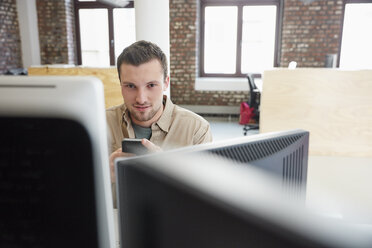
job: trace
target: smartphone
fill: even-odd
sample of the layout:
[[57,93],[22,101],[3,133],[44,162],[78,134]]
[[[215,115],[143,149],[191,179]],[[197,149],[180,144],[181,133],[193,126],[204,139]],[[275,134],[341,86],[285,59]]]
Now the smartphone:
[[132,153],[138,155],[142,155],[148,153],[148,149],[144,146],[142,145],[141,140],[142,139],[124,138],[122,141],[122,151],[128,153]]

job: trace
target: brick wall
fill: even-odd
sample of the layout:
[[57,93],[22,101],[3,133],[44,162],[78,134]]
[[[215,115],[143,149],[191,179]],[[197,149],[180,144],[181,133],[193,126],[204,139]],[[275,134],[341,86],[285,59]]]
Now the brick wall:
[[37,8],[38,22],[40,46],[41,58],[41,64],[76,64],[75,40],[74,27],[74,21],[73,0],[61,0],[57,1],[53,0],[36,0]]
[[[282,35],[280,54],[280,67],[287,67],[290,61],[296,61],[299,67],[324,67],[326,54],[334,54],[339,52],[343,10],[343,0],[319,0],[309,4],[304,4],[298,0],[284,0]],[[170,0],[170,45],[171,91],[172,98],[176,104],[205,105],[224,105],[235,106],[248,99],[248,92],[202,91],[195,91],[194,87],[198,69],[198,56],[197,52],[198,40],[198,0]],[[41,64],[76,64],[75,40],[73,10],[73,0],[37,0],[37,6],[39,29],[41,57]],[[1,0],[0,11],[0,45],[0,74],[9,68],[15,68],[22,67],[21,56],[21,50],[16,9],[16,0]]]
[[284,5],[282,39],[281,53],[282,53],[280,65],[286,67],[290,61],[296,61],[298,67],[324,67],[326,54],[337,54],[339,49],[342,24],[343,4],[343,0],[327,0],[315,1],[310,4],[305,4],[297,0],[285,0]]
[[22,67],[21,46],[18,17],[17,12],[16,4],[16,0],[1,0],[0,5],[0,74],[4,74],[8,69],[20,68]]
[[[337,53],[340,45],[340,37],[342,24],[343,4],[342,0],[319,0],[309,4],[305,4],[298,0],[284,0],[283,13],[283,17],[282,36],[280,52],[280,67],[287,67],[290,61],[296,61],[298,67],[324,67],[326,54],[332,54]],[[176,104],[205,105],[238,105],[243,101],[248,99],[248,92],[241,92],[207,91],[199,92],[194,90],[195,80],[198,64],[196,50],[198,40],[197,33],[199,28],[197,22],[198,4],[199,0],[170,0],[170,39],[171,47],[170,51],[171,83],[171,92],[172,98]]]

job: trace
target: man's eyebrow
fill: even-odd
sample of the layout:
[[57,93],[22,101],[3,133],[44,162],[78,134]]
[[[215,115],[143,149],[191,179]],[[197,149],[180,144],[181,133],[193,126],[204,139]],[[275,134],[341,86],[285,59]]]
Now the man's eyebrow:
[[160,83],[160,82],[156,80],[153,80],[146,83],[147,84],[156,83]]
[[126,81],[123,81],[119,83],[123,84],[134,84],[134,83]]
[[[159,84],[160,82],[156,80],[152,80],[145,83],[146,84],[152,84],[156,83]],[[127,81],[123,81],[119,83],[122,84],[134,84],[135,86],[135,83]]]

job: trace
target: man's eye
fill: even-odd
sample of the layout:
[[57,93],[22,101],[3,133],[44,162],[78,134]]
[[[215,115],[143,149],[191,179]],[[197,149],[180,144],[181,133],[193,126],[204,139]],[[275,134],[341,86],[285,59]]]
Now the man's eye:
[[149,86],[151,88],[157,86],[155,85],[157,84],[152,83],[148,84],[148,88]]
[[132,89],[136,87],[132,84],[125,84],[124,86],[127,88],[128,88]]

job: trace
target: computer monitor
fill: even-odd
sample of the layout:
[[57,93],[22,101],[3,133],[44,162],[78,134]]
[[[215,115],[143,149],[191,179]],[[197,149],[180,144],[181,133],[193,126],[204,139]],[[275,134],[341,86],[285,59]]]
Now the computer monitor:
[[305,200],[306,194],[308,160],[309,132],[301,129],[265,133],[226,140],[177,149],[170,152],[185,153],[197,153],[206,152],[219,157],[223,157],[239,165],[252,166],[259,168],[278,177],[282,180],[282,188],[291,192],[292,196],[298,198]]
[[289,190],[294,196],[305,199],[306,193],[308,158],[309,137],[310,133],[304,130],[297,129],[292,130],[266,133],[244,137],[221,141],[217,143],[202,145],[191,148],[191,150],[203,152],[205,151],[228,159],[235,162],[249,166],[254,166],[280,177],[282,181],[282,187]]
[[341,223],[335,223],[331,220],[325,220],[307,210],[304,205],[288,197],[281,189],[281,179],[252,166],[233,166],[228,160],[224,160],[207,153],[165,153],[121,160],[117,164],[119,195],[119,208],[120,240],[122,247],[129,247],[133,248],[146,247],[210,248],[242,247],[371,247],[372,241],[369,234],[355,228],[349,227]]
[[109,171],[104,99],[102,83],[95,77],[19,76],[0,76],[0,243],[0,247],[84,247],[111,248],[115,247],[115,238],[112,199]]

